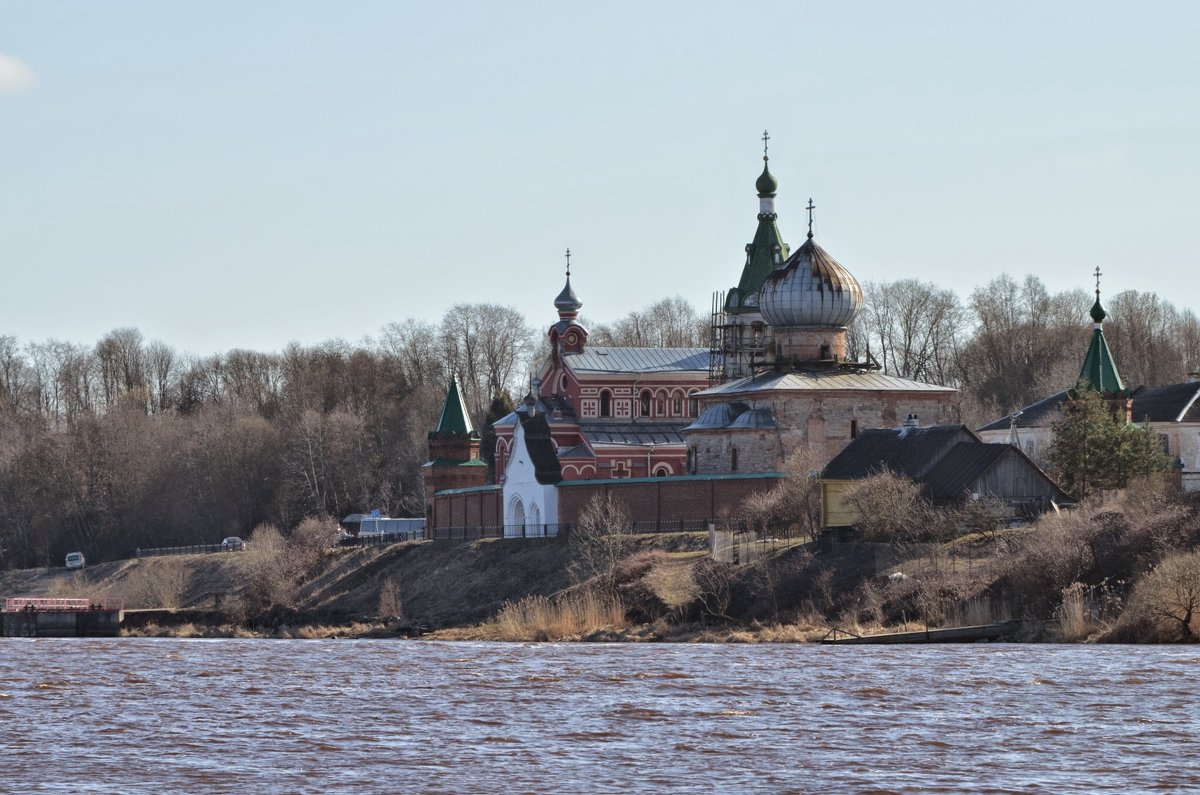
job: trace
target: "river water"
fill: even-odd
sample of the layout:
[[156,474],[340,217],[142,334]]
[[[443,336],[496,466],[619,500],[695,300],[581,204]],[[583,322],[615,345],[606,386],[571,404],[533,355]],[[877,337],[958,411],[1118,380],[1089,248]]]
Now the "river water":
[[161,639],[29,640],[0,641],[0,791],[301,793],[424,792],[437,793],[544,792],[1120,792],[1200,790],[1200,649],[1181,647],[1106,647],[1007,645],[884,647],[638,644],[515,644],[376,641],[182,640]]

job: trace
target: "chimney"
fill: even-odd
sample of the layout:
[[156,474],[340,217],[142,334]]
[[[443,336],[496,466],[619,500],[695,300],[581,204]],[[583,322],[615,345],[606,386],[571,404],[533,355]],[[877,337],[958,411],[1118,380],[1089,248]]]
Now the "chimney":
[[918,416],[914,413],[910,413],[905,420],[902,427],[909,428],[915,428],[919,427]]

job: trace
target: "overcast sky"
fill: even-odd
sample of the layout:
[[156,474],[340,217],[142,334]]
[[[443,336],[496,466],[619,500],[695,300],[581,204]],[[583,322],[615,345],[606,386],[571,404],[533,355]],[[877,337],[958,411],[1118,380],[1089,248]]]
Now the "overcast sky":
[[707,312],[712,292],[735,285],[756,221],[762,131],[769,128],[781,230],[793,247],[804,240],[804,203],[814,197],[817,241],[862,281],[911,277],[951,287],[962,295],[1002,273],[1039,275],[1052,290],[1091,287],[1091,270],[1103,267],[1105,292],[1153,290],[1182,307],[1200,309],[1200,273],[1193,243],[1200,202],[1200,7],[1194,3],[906,2],[602,3],[0,2],[0,334],[90,342],[125,325],[195,353],[375,335],[384,323],[409,317],[436,320],[456,302],[513,304],[540,328],[551,323],[568,245],[585,317],[604,322],[664,296],[679,294]]

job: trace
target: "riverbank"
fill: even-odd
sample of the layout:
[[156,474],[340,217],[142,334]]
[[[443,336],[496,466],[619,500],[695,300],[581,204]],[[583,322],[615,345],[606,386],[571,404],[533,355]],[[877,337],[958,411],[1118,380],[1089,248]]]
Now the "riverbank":
[[0,593],[6,595],[80,597],[124,602],[127,608],[160,608],[125,626],[126,634],[147,636],[325,638],[414,636],[447,640],[686,642],[815,642],[833,630],[856,635],[1025,621],[1020,640],[1066,642],[1194,642],[1200,634],[1200,505],[1195,500],[1140,492],[1084,504],[1076,512],[1047,516],[1031,525],[966,533],[941,544],[840,543],[819,551],[814,544],[770,538],[750,545],[740,564],[712,560],[705,532],[619,537],[605,567],[580,578],[579,552],[564,538],[418,542],[363,549],[319,549],[308,565],[281,582],[277,562],[293,559],[286,545],[269,552],[252,544],[249,551],[104,563],[81,572],[34,570],[0,573]]

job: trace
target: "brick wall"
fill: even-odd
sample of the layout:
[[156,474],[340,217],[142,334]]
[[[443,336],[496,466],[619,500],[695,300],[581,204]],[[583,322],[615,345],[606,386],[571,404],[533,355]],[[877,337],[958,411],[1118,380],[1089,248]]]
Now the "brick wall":
[[711,519],[725,515],[736,516],[740,514],[740,503],[750,494],[769,490],[778,483],[778,478],[765,474],[760,476],[725,480],[683,477],[675,478],[657,478],[649,481],[633,480],[578,481],[559,489],[559,522],[574,524],[582,509],[593,496],[610,494],[626,504],[632,521],[665,521]]

